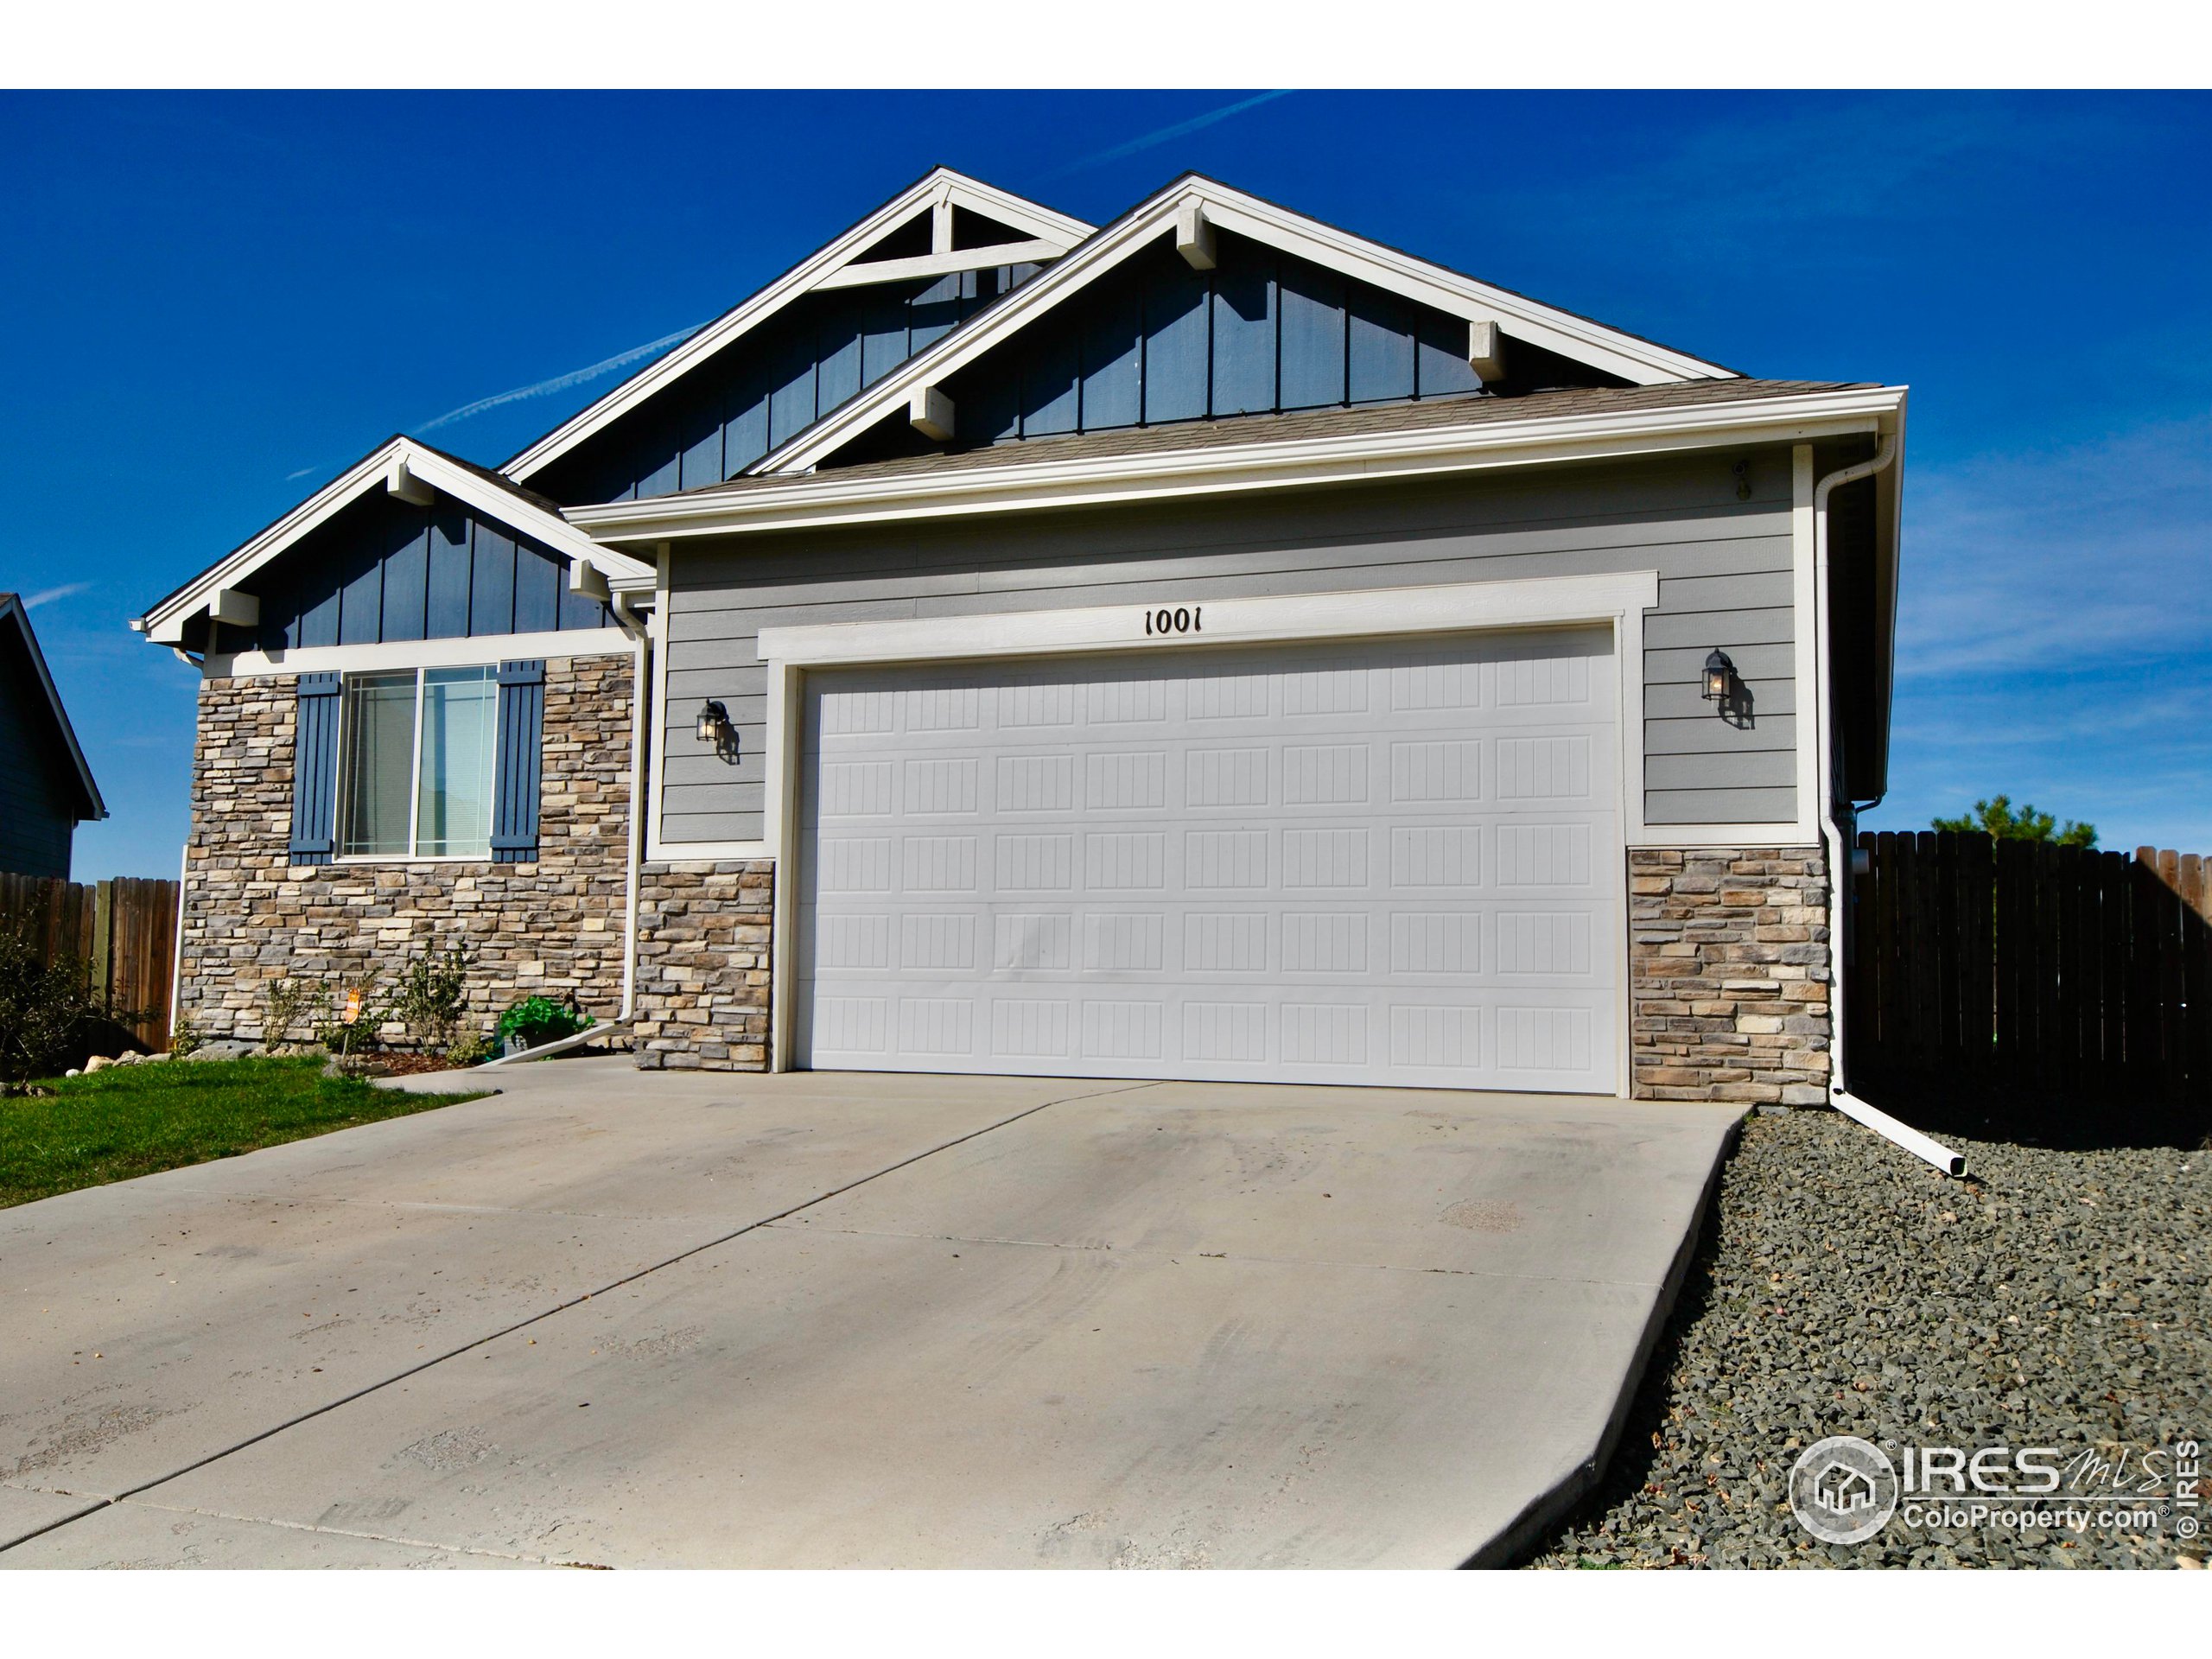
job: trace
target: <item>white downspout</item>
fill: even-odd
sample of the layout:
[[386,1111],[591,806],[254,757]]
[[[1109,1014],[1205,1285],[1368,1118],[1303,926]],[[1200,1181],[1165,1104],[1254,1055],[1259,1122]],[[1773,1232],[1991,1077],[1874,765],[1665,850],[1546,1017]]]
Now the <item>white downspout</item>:
[[1884,435],[1873,457],[1821,477],[1814,491],[1814,595],[1818,671],[1815,734],[1821,830],[1827,849],[1830,875],[1830,1035],[1831,1103],[1838,1111],[1954,1177],[1964,1175],[1965,1157],[1848,1093],[1844,1079],[1845,1019],[1844,919],[1853,869],[1852,854],[1835,817],[1832,694],[1832,608],[1827,601],[1829,591],[1828,499],[1835,487],[1875,475],[1894,461],[1897,441],[1894,432]]
[[650,656],[650,632],[631,607],[630,594],[619,590],[610,594],[609,608],[633,642],[633,685],[629,826],[624,925],[624,963],[620,1020],[626,1024],[634,1019],[637,963],[639,906],[646,805],[644,797]]

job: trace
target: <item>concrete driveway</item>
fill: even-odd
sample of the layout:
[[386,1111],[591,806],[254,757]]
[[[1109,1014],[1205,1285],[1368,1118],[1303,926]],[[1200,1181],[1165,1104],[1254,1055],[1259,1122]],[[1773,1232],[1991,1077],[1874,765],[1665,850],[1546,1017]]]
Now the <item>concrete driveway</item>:
[[821,1074],[766,1077],[639,1073],[619,1058],[545,1064],[499,1075],[499,1096],[0,1212],[0,1566],[1444,1566],[1503,1557],[1578,1493],[1605,1451],[1675,1286],[1737,1114],[1726,1108],[1427,1091]]

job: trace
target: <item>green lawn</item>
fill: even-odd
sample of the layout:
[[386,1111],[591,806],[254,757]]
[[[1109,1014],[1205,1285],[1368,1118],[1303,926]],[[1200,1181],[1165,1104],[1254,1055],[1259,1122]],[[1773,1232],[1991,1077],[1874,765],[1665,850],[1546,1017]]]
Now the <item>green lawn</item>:
[[334,1130],[440,1107],[489,1092],[479,1089],[449,1095],[421,1095],[378,1089],[361,1080],[325,1078],[317,1058],[258,1058],[222,1062],[169,1062],[121,1067],[47,1084],[60,1092],[49,1098],[0,1098],[0,1208],[63,1192],[228,1156]]

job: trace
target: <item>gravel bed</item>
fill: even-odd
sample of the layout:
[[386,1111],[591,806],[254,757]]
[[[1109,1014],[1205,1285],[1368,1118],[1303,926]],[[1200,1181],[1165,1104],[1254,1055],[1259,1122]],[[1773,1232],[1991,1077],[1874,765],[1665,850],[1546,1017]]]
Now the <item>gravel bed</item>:
[[2212,1436],[2212,1152],[2159,1149],[2063,1151],[1957,1139],[1974,1178],[1955,1182],[1834,1113],[1810,1111],[1752,1116],[1727,1166],[1700,1253],[1599,1488],[1526,1562],[1531,1567],[2202,1566],[2205,1541],[2087,1530],[1909,1529],[1899,1517],[1859,1545],[1824,1545],[1802,1529],[1788,1507],[1786,1479],[1800,1450],[1828,1435],[1859,1434],[1896,1458],[1904,1445],[2137,1448]]

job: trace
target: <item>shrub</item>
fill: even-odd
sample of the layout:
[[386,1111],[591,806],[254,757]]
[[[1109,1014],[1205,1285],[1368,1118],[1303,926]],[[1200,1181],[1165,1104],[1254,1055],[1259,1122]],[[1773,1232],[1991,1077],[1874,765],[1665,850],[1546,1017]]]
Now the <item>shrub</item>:
[[330,1001],[329,989],[314,982],[283,976],[266,982],[263,1047],[272,1052],[289,1041],[294,1029],[304,1022],[312,1031],[327,1022]]
[[175,1058],[187,1058],[203,1046],[207,1039],[189,1015],[179,1015],[172,1028],[169,1052]]
[[467,976],[475,959],[464,938],[440,950],[428,945],[404,966],[389,1012],[400,1020],[416,1047],[426,1052],[449,1049],[457,1039],[466,1013]]
[[569,1006],[543,996],[533,996],[511,1007],[499,1019],[496,1034],[502,1047],[510,1037],[519,1038],[527,1047],[535,1047],[588,1029],[596,1023],[593,1017]]
[[[373,969],[356,978],[340,981],[334,1001],[325,1005],[325,1018],[315,1026],[316,1040],[337,1054],[344,1055],[372,1050],[378,1046],[379,1028],[391,1014],[375,1003],[382,976]],[[344,1017],[348,1009],[353,1013],[351,1020]]]
[[0,928],[0,1080],[14,1082],[58,1072],[75,1063],[91,1044],[129,1033],[117,1032],[119,1027],[137,1023],[140,1014],[116,1007],[93,993],[87,965],[72,954],[57,955],[51,962],[42,961],[25,930]]
[[491,1057],[491,1044],[481,1033],[464,1030],[445,1051],[445,1058],[453,1065],[459,1068],[467,1068],[480,1065]]

